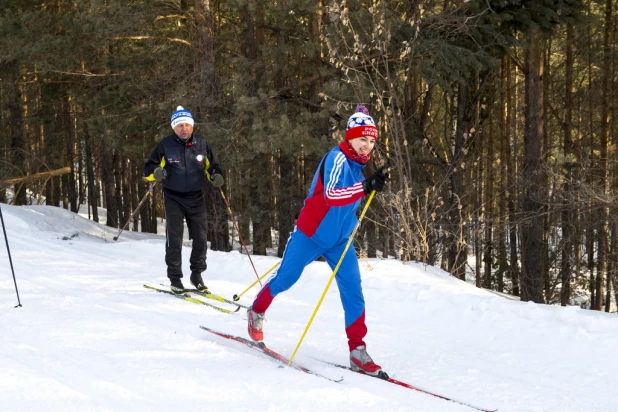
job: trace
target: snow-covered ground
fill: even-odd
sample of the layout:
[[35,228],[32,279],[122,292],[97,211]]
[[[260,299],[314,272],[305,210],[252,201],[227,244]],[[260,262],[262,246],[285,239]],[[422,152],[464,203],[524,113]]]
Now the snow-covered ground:
[[[142,288],[144,283],[165,283],[164,236],[124,232],[117,242],[111,240],[117,232],[62,209],[44,206],[2,206],[22,307],[15,308],[17,298],[3,237],[0,248],[0,411],[170,411],[174,410],[247,411],[472,411],[468,407],[320,363],[316,358],[345,364],[348,360],[343,314],[334,282],[294,360],[322,374],[344,380],[339,384],[288,368],[240,344],[213,335],[197,327],[203,325],[231,334],[246,336],[246,318],[243,312],[231,315]],[[370,355],[395,379],[480,407],[505,411],[618,411],[618,398],[613,395],[618,385],[618,316],[570,307],[545,306],[509,300],[455,279],[439,269],[394,260],[362,259],[361,263],[369,332],[366,339]],[[332,272],[324,262],[313,262],[292,289],[277,297],[267,314],[264,332],[268,346],[290,357]],[[228,298],[241,292],[257,278],[246,255],[238,253],[209,252],[205,281],[211,290]],[[260,275],[279,261],[276,257],[253,256],[253,261]],[[258,290],[256,286],[240,299],[249,305]],[[183,253],[187,275],[189,247]]]

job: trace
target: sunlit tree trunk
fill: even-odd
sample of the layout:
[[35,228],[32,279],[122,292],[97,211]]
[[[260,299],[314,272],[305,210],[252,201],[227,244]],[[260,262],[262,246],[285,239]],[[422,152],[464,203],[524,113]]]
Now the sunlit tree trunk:
[[[609,188],[608,161],[609,129],[609,93],[611,90],[611,46],[610,41],[612,33],[612,4],[613,0],[606,0],[605,5],[605,23],[603,57],[601,99],[600,110],[601,114],[600,125],[600,158],[599,171],[601,179],[603,195],[608,194]],[[609,230],[608,226],[609,212],[609,207],[602,207],[600,216],[598,230],[598,258],[597,273],[595,285],[595,295],[597,296],[593,309],[598,310],[602,310],[603,306],[608,306],[604,300],[604,279],[607,274],[608,244]]]
[[[484,255],[483,260],[485,267],[483,279],[485,288],[494,288],[492,276],[493,268],[493,251],[494,247],[493,238],[493,225],[494,209],[493,205],[494,191],[494,175],[493,171],[494,145],[494,129],[492,119],[490,114],[489,123],[485,133],[486,139],[486,144],[482,145],[486,148],[485,157],[485,176],[481,178],[484,188],[484,198],[482,203],[485,217],[484,222],[485,226],[484,231]],[[491,111],[491,104],[489,109]]]
[[[567,34],[566,48],[565,79],[565,100],[564,139],[563,148],[566,161],[565,164],[565,182],[563,188],[565,194],[570,194],[572,190],[573,170],[574,165],[572,158],[574,154],[572,133],[573,121],[573,95],[572,91],[573,83],[573,27],[569,23],[566,30]],[[571,297],[571,280],[573,268],[572,257],[573,249],[574,233],[573,226],[575,222],[573,218],[574,212],[571,207],[565,207],[562,212],[561,219],[561,224],[562,242],[560,275],[561,285],[560,301],[562,306],[568,305]]]

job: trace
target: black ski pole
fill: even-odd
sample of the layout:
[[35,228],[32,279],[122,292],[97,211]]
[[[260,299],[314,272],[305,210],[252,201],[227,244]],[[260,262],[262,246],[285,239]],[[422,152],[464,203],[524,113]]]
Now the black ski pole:
[[112,240],[117,241],[120,235],[127,227],[131,221],[137,213],[141,208],[147,197],[152,194],[153,189],[153,185],[151,182],[149,185],[148,191],[144,196],[129,219],[127,221],[124,226],[119,232]]
[[9,245],[4,222],[1,207],[0,208],[0,220],[2,223],[3,231],[7,249],[8,256],[12,273],[14,281],[16,293],[17,294],[18,304],[15,308],[20,307],[22,307],[19,296],[14,269],[11,256],[10,251]]

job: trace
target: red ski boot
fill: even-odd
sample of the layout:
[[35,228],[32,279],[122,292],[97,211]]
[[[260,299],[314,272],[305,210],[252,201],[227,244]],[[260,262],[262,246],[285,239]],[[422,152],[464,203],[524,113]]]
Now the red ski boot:
[[361,345],[355,349],[350,352],[350,364],[352,369],[372,376],[376,377],[380,376],[382,369],[379,365],[375,364],[372,359],[367,352],[365,346]]
[[253,341],[258,342],[263,342],[263,333],[262,329],[263,325],[263,321],[265,316],[263,313],[261,314],[252,311],[251,307],[247,312],[248,322],[248,331],[249,335]]

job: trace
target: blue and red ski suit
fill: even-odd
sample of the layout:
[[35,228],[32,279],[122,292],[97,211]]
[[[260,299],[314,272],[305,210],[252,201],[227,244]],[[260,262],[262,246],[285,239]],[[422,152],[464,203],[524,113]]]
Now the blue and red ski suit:
[[[362,171],[365,166],[351,159],[340,145],[334,148],[325,156],[314,176],[308,195],[286,246],[280,268],[259,293],[252,305],[252,310],[257,313],[265,313],[276,295],[290,288],[300,277],[306,265],[323,255],[333,271],[338,262],[354,228],[358,221],[356,214],[360,201],[365,195],[362,184],[364,178]],[[363,339],[367,332],[365,321],[365,304],[361,286],[360,272],[355,250],[352,244],[347,251],[335,278],[339,291],[345,314],[345,327],[350,350],[364,344]]]

